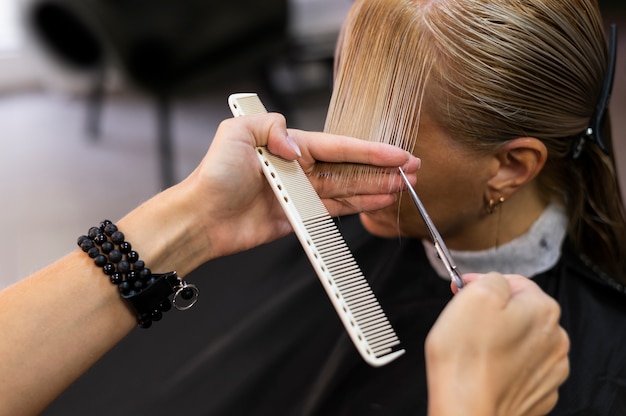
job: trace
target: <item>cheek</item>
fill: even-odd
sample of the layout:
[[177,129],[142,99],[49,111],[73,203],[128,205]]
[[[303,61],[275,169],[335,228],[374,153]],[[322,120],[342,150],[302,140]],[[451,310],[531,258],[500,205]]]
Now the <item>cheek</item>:
[[383,209],[371,212],[365,212],[360,214],[360,218],[363,225],[366,229],[369,232],[380,237],[396,237],[401,233],[399,223],[399,217],[398,213],[399,207],[398,203],[397,203]]
[[399,202],[393,205],[377,211],[372,212],[362,213],[360,217],[362,223],[368,232],[380,237],[391,238],[402,236],[408,236],[420,238],[427,238],[429,235],[425,226],[416,208],[408,194],[404,193],[399,196]]
[[[475,157],[455,145],[453,141],[429,131],[424,140],[418,144],[414,153],[423,159],[415,188],[429,215],[442,236],[457,237],[478,221],[484,209],[483,195],[489,177],[488,168],[488,159]],[[394,237],[401,235],[428,239],[429,234],[416,208],[408,194],[401,194],[400,203],[372,213],[362,214],[362,221],[367,230],[382,237]]]
[[456,233],[477,221],[483,208],[483,193],[485,185],[483,179],[474,166],[463,168],[461,164],[456,166],[450,166],[424,178],[419,177],[416,190],[431,218],[443,237]]
[[[444,238],[448,235],[454,235],[476,221],[482,207],[482,182],[473,180],[475,176],[466,170],[452,169],[440,165],[442,173],[425,169],[418,173],[418,181],[415,188],[430,217]],[[399,199],[399,203],[378,211],[361,214],[362,223],[369,232],[382,237],[396,237],[400,235],[421,238],[429,238],[428,232],[417,209],[413,203],[408,193],[402,193]]]

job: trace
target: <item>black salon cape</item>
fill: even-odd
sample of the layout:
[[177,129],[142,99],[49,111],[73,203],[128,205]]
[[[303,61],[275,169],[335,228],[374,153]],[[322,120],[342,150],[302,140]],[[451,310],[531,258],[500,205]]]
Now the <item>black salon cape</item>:
[[[374,369],[362,361],[345,332],[298,242],[293,236],[248,252],[211,262],[187,277],[201,289],[200,303],[188,312],[170,311],[149,330],[137,329],[73,386],[45,412],[49,415],[326,415],[426,415],[427,399],[423,346],[426,335],[442,309],[451,298],[449,283],[437,277],[426,259],[421,241],[413,239],[382,239],[371,236],[362,227],[357,217],[343,217],[338,225],[399,336],[406,354],[387,366]],[[571,375],[560,391],[560,399],[553,415],[626,415],[626,295],[612,288],[596,276],[571,252],[566,243],[562,260],[554,269],[534,279],[562,305],[562,324],[571,336]]]

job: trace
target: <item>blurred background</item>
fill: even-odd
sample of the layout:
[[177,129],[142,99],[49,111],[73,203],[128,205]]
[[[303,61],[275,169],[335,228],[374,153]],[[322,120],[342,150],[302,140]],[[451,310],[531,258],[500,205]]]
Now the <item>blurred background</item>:
[[3,266],[0,287],[8,285],[74,249],[76,237],[105,217],[114,221],[146,199],[190,173],[204,156],[220,120],[231,117],[226,98],[234,92],[258,92],[268,109],[285,113],[291,127],[322,130],[331,85],[333,52],[338,30],[353,0],[242,0],[235,2],[184,0],[0,0],[0,121],[2,146],[0,152],[0,228],[5,236],[0,243],[0,262]]
[[[229,93],[257,91],[269,109],[285,113],[290,127],[321,130],[331,89],[332,57],[340,25],[353,0],[242,0],[235,2],[184,0],[0,0],[0,178],[0,228],[4,237],[0,240],[1,288],[25,276],[75,248],[75,237],[104,218],[115,220],[158,191],[185,177],[201,160],[220,121],[231,116],[226,104]],[[618,61],[612,100],[613,124],[621,181],[626,184],[626,44],[625,9],[620,0],[601,0],[607,23],[616,22],[620,27]]]

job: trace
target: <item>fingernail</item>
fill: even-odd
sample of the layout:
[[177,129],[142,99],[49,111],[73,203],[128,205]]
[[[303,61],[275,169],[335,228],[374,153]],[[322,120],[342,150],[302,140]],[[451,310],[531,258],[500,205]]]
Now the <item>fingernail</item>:
[[417,164],[417,169],[415,170],[419,170],[421,167],[421,159],[418,158],[412,155],[410,155],[409,159],[402,167],[402,171],[406,172],[411,170],[411,166],[412,162]]
[[286,137],[287,141],[290,146],[296,153],[298,157],[302,157],[302,154],[300,149],[297,143],[288,135]]

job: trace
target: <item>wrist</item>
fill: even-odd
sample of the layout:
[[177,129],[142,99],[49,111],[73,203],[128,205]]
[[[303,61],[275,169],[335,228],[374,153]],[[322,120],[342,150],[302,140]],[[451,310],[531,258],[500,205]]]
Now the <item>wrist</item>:
[[207,227],[202,220],[203,216],[198,213],[198,202],[194,200],[193,187],[183,182],[158,194],[128,214],[117,223],[146,264],[156,273],[163,273],[175,270],[181,276],[185,276],[205,262],[214,257],[211,253]]
[[127,302],[135,312],[140,327],[149,328],[153,321],[159,321],[165,312],[169,311],[173,306],[180,310],[187,310],[196,303],[199,292],[195,285],[190,285],[178,276],[176,270],[165,273],[153,273],[140,258],[139,254],[115,224],[108,220],[104,220],[98,225],[90,228],[87,234],[79,236],[77,243],[83,252],[93,259],[96,266],[101,267],[104,275],[108,276],[111,283],[117,286],[120,294]]
[[492,396],[493,391],[487,386],[491,385],[481,377],[479,369],[466,367],[463,363],[456,362],[450,366],[435,366],[427,362],[427,366],[432,367],[427,369],[428,391],[428,416],[461,416],[470,415],[495,416],[497,403]]
[[492,416],[496,415],[492,405],[485,398],[479,396],[484,392],[479,392],[473,397],[467,397],[466,393],[457,394],[459,391],[447,390],[436,395],[429,394],[428,405],[428,416],[465,416],[469,415]]

